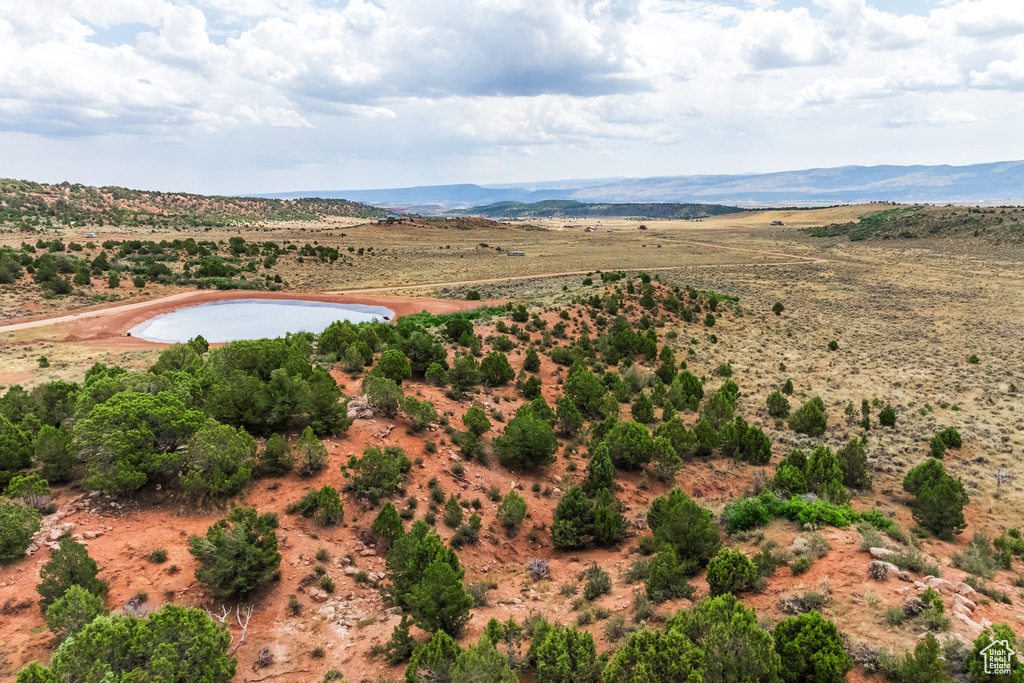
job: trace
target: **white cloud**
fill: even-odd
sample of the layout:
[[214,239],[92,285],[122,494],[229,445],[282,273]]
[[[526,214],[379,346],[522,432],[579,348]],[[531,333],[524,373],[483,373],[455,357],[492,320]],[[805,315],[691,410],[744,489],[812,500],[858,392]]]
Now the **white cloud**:
[[[985,120],[992,140],[993,156],[1021,155],[1003,141],[1024,139],[1015,115],[1024,79],[1024,0],[949,0],[915,15],[885,0],[352,0],[56,0],[46,3],[0,0],[0,133],[27,133],[60,141],[69,148],[96,150],[94,138],[152,140],[157,150],[253,135],[279,143],[274,164],[299,169],[341,169],[344,164],[383,169],[382,148],[405,170],[409,159],[460,159],[447,168],[463,169],[475,158],[491,174],[509,149],[550,177],[589,170],[596,175],[621,175],[620,163],[649,168],[653,159],[662,159],[663,172],[679,172],[680,159],[709,164],[739,156],[743,170],[783,167],[784,148],[802,149],[809,159],[825,150],[806,141],[848,139],[849,162],[870,149],[892,155],[891,127],[926,130]],[[251,172],[229,153],[208,162]],[[11,156],[0,160],[0,174],[19,174]],[[922,149],[944,148],[939,139]]]

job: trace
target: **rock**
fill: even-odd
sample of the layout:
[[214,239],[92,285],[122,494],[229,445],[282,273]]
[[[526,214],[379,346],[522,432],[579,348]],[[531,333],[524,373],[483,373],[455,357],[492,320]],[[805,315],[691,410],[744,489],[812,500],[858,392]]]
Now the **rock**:
[[326,591],[318,588],[312,587],[307,590],[307,594],[311,598],[317,602],[327,602],[329,595]]
[[359,552],[359,555],[363,557],[376,556],[376,550],[367,548]]
[[59,541],[62,535],[62,530],[58,529],[51,529],[49,535],[49,541]]
[[954,606],[961,606],[973,613],[976,608],[976,603],[958,593],[953,595],[952,601]]
[[873,547],[869,549],[869,553],[876,559],[884,559],[890,555],[895,554],[892,550],[885,548],[877,547]]
[[350,566],[345,567],[344,572],[346,575],[353,576],[359,572],[358,568],[352,565],[348,565]]
[[974,638],[981,634],[984,629],[981,625],[975,622],[965,615],[956,611],[952,611],[952,618],[955,625],[968,632],[969,637]]
[[927,586],[937,591],[942,594],[949,594],[954,592],[954,585],[950,581],[938,578],[933,578],[926,582]]
[[394,606],[396,607],[390,607],[385,610],[386,614],[393,616],[400,616],[403,611],[401,607]]
[[897,577],[901,574],[901,570],[895,565],[889,562],[879,562],[886,567],[888,571],[891,576]]
[[965,605],[959,603],[955,603],[949,608],[954,612],[970,616],[971,612],[970,608]]
[[91,540],[96,538],[97,537],[97,533],[93,531],[88,531],[84,532],[84,538]]
[[958,582],[954,587],[955,592],[976,604],[981,600],[982,596],[970,586],[963,582]]

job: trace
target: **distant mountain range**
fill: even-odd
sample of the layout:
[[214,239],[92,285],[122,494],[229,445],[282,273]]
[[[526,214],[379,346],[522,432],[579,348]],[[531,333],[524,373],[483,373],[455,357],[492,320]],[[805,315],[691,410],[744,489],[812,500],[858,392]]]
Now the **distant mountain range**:
[[732,206],[713,204],[681,203],[600,203],[580,202],[572,200],[545,200],[536,203],[503,202],[464,209],[452,209],[448,211],[453,215],[469,215],[490,218],[520,218],[524,219],[562,217],[562,218],[631,217],[646,219],[694,219],[749,210]]
[[307,197],[338,198],[385,207],[401,207],[426,213],[442,213],[448,210],[508,202],[530,203],[549,200],[571,200],[596,203],[640,203],[671,202],[738,205],[742,207],[775,206],[806,206],[883,201],[906,203],[1018,203],[1024,201],[1024,160],[964,166],[851,166],[760,174],[675,176],[590,180],[573,180],[494,186],[467,184],[364,190],[306,191],[269,194],[258,196],[287,199]]

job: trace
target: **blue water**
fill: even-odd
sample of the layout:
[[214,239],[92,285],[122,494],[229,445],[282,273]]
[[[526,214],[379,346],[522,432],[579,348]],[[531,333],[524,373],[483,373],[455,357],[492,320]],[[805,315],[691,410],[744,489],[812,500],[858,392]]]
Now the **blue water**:
[[238,340],[283,337],[287,333],[307,332],[320,333],[334,321],[348,320],[354,323],[394,318],[394,313],[387,308],[354,304],[338,304],[297,300],[241,299],[219,302],[212,302],[184,308],[155,317],[132,328],[130,335],[154,342],[171,343],[185,342],[201,334],[209,343],[221,343]]

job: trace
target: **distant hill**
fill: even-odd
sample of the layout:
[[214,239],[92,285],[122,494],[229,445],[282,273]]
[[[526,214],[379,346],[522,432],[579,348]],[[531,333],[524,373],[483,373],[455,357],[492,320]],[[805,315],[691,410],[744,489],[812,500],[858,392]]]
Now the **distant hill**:
[[747,210],[731,206],[712,204],[652,203],[588,203],[571,200],[548,200],[529,204],[520,202],[501,202],[482,206],[450,211],[455,215],[474,215],[495,218],[550,218],[555,217],[578,218],[607,217],[631,217],[647,219],[691,219],[738,212]]
[[630,179],[572,180],[489,187],[471,184],[428,186],[388,189],[317,192],[295,192],[266,195],[274,198],[318,197],[337,197],[389,207],[434,204],[453,209],[507,202],[533,203],[550,200],[570,200],[594,203],[699,203],[746,206],[816,206],[877,201],[908,203],[1024,203],[1024,160],[965,166],[852,166],[812,169],[761,174],[666,176]]
[[258,197],[231,197],[135,190],[111,186],[98,188],[72,183],[44,184],[20,180],[0,179],[0,224],[38,225],[48,222],[69,224],[73,222],[84,225],[170,225],[219,226],[241,221],[264,220],[299,220],[333,216],[369,218],[385,216],[385,210],[363,204],[339,199],[302,198],[289,200]]
[[858,221],[807,228],[804,230],[813,237],[846,237],[851,241],[874,240],[905,240],[923,238],[956,238],[968,242],[973,239],[981,239],[989,243],[1004,244],[1024,244],[1024,209],[1013,207],[972,207],[911,205],[887,208],[862,216]]

